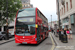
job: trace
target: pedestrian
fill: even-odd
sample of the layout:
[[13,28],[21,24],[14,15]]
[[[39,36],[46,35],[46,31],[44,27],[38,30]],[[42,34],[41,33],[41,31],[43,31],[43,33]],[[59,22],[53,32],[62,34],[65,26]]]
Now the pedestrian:
[[69,33],[71,40],[72,38],[72,32],[71,27],[69,30],[70,34]]
[[54,36],[55,34],[55,28],[54,30]]
[[63,35],[64,34],[64,30],[62,28],[61,30],[61,34]]
[[69,30],[67,28],[66,33],[68,37],[69,40],[70,38],[69,34],[70,34]]
[[66,28],[64,28],[64,33],[66,36]]
[[51,27],[51,31],[52,33],[52,29]]
[[53,30],[52,28],[52,32],[53,34]]
[[57,34],[59,34],[59,29],[57,29]]
[[53,31],[54,33],[54,28]]
[[61,29],[59,29],[59,40],[61,40]]
[[61,42],[63,42],[63,39],[64,31],[65,30],[61,29]]
[[66,29],[65,27],[63,30],[62,42],[65,43],[69,42],[68,41],[67,38]]

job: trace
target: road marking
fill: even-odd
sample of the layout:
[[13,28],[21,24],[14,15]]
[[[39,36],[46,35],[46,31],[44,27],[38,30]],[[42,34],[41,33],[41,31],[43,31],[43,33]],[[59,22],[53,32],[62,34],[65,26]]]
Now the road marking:
[[50,35],[52,43],[53,44],[51,50],[54,50],[55,46],[55,44],[51,35],[51,33],[48,35]]

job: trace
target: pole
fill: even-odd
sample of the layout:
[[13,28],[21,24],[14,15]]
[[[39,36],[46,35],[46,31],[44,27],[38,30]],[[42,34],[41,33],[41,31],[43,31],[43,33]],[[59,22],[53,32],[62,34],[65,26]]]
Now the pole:
[[52,14],[51,16],[51,33],[52,31]]
[[57,0],[58,6],[58,12],[59,24],[59,29],[60,27],[60,16],[59,5],[59,0]]
[[5,40],[9,40],[8,29],[8,0],[6,0],[6,35],[7,39]]
[[51,16],[51,29],[52,27],[52,14]]

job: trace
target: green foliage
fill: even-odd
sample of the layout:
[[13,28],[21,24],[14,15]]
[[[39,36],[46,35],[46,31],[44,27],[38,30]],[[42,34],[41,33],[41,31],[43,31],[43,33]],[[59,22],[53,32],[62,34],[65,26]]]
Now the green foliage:
[[[9,18],[12,22],[16,16],[16,12],[23,7],[22,6],[22,5],[20,0],[5,0],[0,0],[0,24],[1,26],[5,24],[6,24],[6,19],[7,15],[6,11],[7,9],[6,5],[7,7],[7,1],[8,1],[8,20]],[[1,17],[4,16],[3,18]]]

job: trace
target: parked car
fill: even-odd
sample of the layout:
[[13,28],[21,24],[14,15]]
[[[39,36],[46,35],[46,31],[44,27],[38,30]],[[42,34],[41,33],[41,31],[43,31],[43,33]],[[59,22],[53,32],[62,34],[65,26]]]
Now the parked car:
[[[5,40],[6,38],[6,32],[4,31],[2,32],[0,32],[0,39]],[[10,39],[11,36],[12,37],[11,33],[8,34]]]

